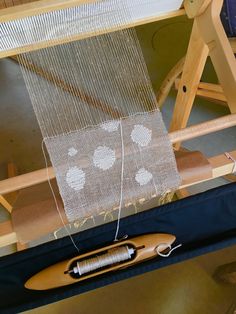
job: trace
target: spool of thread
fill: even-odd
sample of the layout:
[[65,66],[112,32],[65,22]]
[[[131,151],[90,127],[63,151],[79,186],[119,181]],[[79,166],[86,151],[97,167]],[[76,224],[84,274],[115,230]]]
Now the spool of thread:
[[77,262],[77,265],[73,269],[74,274],[77,274],[82,275],[93,271],[106,266],[110,266],[117,263],[127,260],[131,259],[135,251],[134,248],[130,247],[127,246],[123,246],[115,248],[111,250],[106,253],[81,261]]

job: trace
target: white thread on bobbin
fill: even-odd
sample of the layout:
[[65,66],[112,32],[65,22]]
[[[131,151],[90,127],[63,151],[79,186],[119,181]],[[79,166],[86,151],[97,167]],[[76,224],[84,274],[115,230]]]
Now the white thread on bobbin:
[[[172,252],[178,248],[182,246],[182,244],[180,244],[172,248],[172,246],[170,244],[166,243],[162,243],[160,244],[156,247],[156,251],[159,256],[164,257],[169,257]],[[162,253],[160,252],[167,249],[168,248],[170,249],[168,253]]]
[[124,246],[120,246],[122,247],[115,248],[108,251],[107,253],[86,259],[82,261],[77,263],[76,267],[73,268],[73,272],[76,274],[77,272],[80,276],[81,275],[94,271],[100,268],[102,268],[106,266],[111,266],[120,262],[131,259],[131,258],[134,253],[134,249],[132,247]]

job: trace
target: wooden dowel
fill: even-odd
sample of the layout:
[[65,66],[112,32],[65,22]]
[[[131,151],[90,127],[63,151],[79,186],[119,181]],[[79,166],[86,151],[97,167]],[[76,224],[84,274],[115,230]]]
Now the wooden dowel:
[[[185,129],[169,133],[170,140],[173,144],[177,142],[187,140],[204,135],[227,128],[234,126],[236,126],[236,114],[231,114],[233,115],[228,115],[217,119],[189,127]],[[55,178],[55,174],[53,169],[54,168],[50,167],[46,169],[42,169],[25,174],[19,175],[18,176],[0,181],[0,194],[4,194],[15,191],[45,182],[49,179]],[[48,175],[46,174],[48,170]]]
[[184,141],[198,137],[215,132],[231,127],[236,126],[236,114],[230,114],[232,115],[227,115],[216,119],[191,126],[187,128],[169,133],[170,140],[172,144],[179,142]]
[[41,67],[33,63],[29,62],[25,60],[19,62],[17,57],[15,56],[14,56],[10,58],[12,59],[28,70],[29,70],[44,78],[46,80],[58,87],[74,96],[78,97],[88,105],[100,110],[110,116],[114,119],[116,119],[120,118],[124,116],[123,112],[113,108],[109,105],[99,99],[92,96],[81,90],[77,87],[70,83],[70,84],[67,83],[54,74],[53,71],[47,71]]

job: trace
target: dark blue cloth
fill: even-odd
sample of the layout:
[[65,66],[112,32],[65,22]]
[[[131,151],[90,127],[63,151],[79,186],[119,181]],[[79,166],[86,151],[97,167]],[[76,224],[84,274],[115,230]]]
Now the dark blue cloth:
[[[236,244],[236,184],[230,184],[209,191],[128,217],[121,220],[120,229],[120,236],[127,234],[131,237],[143,234],[161,232],[174,234],[177,238],[176,244],[183,243],[182,247],[172,253],[169,258],[156,258],[130,268],[125,269],[68,286],[46,291],[31,291],[24,288],[24,284],[27,279],[42,269],[62,260],[78,255],[68,237],[50,242],[24,251],[15,253],[0,259],[0,313],[16,313],[50,303],[100,287],[172,264]],[[93,228],[79,233],[74,236],[74,240],[78,243],[82,253],[111,243],[114,238],[116,227],[116,221],[105,225]]]
[[224,0],[224,2],[221,14],[221,19],[226,32],[228,37],[236,37],[236,0]]

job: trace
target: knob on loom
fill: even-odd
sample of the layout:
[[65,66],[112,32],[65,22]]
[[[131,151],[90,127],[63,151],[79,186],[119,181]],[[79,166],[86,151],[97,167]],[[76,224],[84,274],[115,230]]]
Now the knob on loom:
[[172,245],[175,240],[175,236],[168,234],[159,234],[154,234],[144,235],[130,239],[125,240],[75,257],[76,258],[69,259],[50,266],[36,274],[25,283],[25,287],[28,289],[37,290],[46,290],[71,284],[110,272],[125,268],[155,257],[158,256],[158,252],[164,252]]

